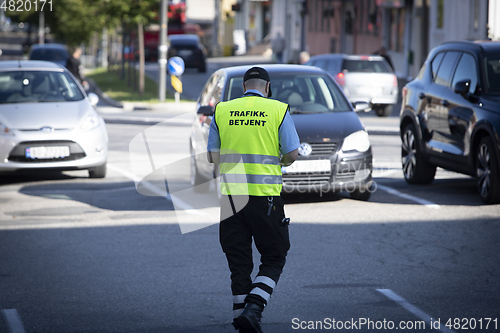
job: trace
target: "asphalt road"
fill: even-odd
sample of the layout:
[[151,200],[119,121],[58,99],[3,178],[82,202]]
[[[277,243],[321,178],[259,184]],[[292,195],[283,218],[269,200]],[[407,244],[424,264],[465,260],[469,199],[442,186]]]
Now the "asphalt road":
[[[187,105],[184,111],[115,112],[113,116],[173,118],[164,125],[117,122],[107,124],[110,140],[108,175],[103,180],[89,179],[85,171],[6,174],[0,176],[0,332],[138,332],[234,332],[230,324],[232,313],[229,271],[218,241],[217,208],[213,187],[208,194],[194,193],[189,185],[188,124],[194,111]],[[347,193],[285,194],[286,212],[291,219],[291,248],[283,274],[264,314],[263,325],[265,332],[330,331],[333,324],[341,332],[494,332],[499,330],[500,276],[500,205],[485,206],[480,202],[473,179],[439,169],[435,181],[429,186],[410,186],[403,180],[400,162],[400,140],[397,134],[397,112],[396,108],[392,117],[378,118],[371,112],[360,115],[365,125],[373,130],[371,141],[374,154],[374,179],[378,187],[368,202],[352,201]],[[144,136],[155,156],[155,170],[137,189],[134,180],[144,169],[134,163],[141,152],[135,148]]]
[[[88,179],[85,171],[7,176],[0,179],[0,310],[5,310],[0,318],[0,332],[231,332],[231,298],[228,268],[218,242],[217,224],[184,234],[178,220],[193,223],[207,221],[217,215],[217,207],[193,192],[184,211],[175,211],[170,197],[140,195],[132,182],[129,147],[134,138],[150,126],[109,124],[110,139],[109,175],[103,180]],[[292,332],[324,321],[323,332],[334,320],[358,324],[356,332],[447,332],[444,326],[439,330],[430,330],[429,323],[439,317],[443,325],[448,318],[475,318],[497,318],[499,305],[499,206],[483,206],[475,192],[473,179],[440,170],[434,183],[429,186],[408,186],[402,178],[398,155],[400,149],[397,135],[371,137],[375,158],[375,179],[379,187],[368,203],[350,200],[347,193],[314,195],[298,194],[285,195],[286,211],[291,218],[291,248],[283,275],[264,314],[265,332]],[[189,187],[189,164],[186,158],[189,129],[184,126],[162,126],[162,137],[149,136],[152,147],[163,147],[157,158],[164,158],[169,189],[177,193]],[[385,323],[416,325],[422,320],[428,320],[427,328],[417,330],[375,329],[361,322],[370,320],[375,328]],[[198,205],[202,200],[205,206],[197,210],[189,209]],[[492,331],[495,323],[491,321],[488,331]]]

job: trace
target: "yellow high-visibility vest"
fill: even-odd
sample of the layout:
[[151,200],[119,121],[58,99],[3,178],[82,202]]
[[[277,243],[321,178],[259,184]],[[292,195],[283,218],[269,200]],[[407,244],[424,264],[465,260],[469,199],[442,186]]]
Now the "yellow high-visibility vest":
[[221,143],[220,152],[220,177],[222,194],[229,195],[279,196],[282,188],[282,175],[280,163],[279,138],[279,129],[289,105],[278,101],[256,96],[246,96],[217,104],[214,117],[218,128]]

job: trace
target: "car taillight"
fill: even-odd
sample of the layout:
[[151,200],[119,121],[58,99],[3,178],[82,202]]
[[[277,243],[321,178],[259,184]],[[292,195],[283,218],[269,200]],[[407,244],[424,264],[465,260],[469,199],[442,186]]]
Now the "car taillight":
[[398,77],[394,76],[393,85],[393,87],[397,87],[398,83],[397,78]]
[[402,99],[404,99],[407,93],[407,88],[405,85],[402,90]]
[[345,74],[343,72],[339,72],[336,77],[335,77],[338,84],[342,86],[345,85]]

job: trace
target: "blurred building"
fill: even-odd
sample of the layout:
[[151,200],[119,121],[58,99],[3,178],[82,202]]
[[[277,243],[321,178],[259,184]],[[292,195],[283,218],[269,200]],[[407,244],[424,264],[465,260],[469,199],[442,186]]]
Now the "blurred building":
[[488,0],[307,0],[305,48],[311,55],[326,53],[368,54],[376,52],[381,46],[385,47],[394,64],[398,77],[415,77],[430,50],[444,41],[453,40],[478,40],[487,38]]

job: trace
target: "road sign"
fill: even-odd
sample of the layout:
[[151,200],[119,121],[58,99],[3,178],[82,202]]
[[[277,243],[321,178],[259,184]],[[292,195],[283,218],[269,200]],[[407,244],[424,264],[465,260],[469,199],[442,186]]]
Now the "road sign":
[[179,78],[175,77],[177,76],[172,75],[171,78],[171,84],[174,89],[179,93],[182,93],[182,83]]
[[179,76],[183,74],[185,69],[185,65],[183,59],[179,57],[173,57],[168,60],[168,70],[171,75]]

